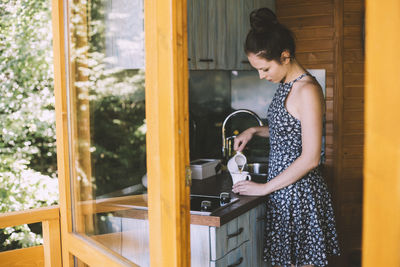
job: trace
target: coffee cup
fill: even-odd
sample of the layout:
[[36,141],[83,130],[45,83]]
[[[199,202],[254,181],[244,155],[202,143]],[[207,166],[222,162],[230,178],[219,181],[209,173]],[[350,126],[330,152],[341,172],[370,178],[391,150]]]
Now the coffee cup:
[[238,182],[244,180],[251,180],[251,176],[250,176],[249,172],[245,171],[238,171],[236,172],[232,172],[230,173],[232,178],[233,184],[237,183]]

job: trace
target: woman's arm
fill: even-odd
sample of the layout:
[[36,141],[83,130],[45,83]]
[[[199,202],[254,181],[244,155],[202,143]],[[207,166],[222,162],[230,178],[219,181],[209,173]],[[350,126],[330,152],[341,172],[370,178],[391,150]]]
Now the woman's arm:
[[323,114],[322,110],[323,104],[323,99],[320,87],[311,83],[299,88],[297,106],[298,115],[301,123],[302,145],[302,153],[289,167],[280,174],[266,184],[259,184],[249,181],[243,181],[236,183],[233,187],[233,192],[248,195],[266,195],[294,183],[305,175],[319,165],[321,147],[322,131],[322,118]]
[[252,127],[247,129],[237,136],[234,140],[234,150],[238,151],[242,151],[245,147],[247,143],[251,140],[254,135],[257,135],[265,138],[269,137],[269,130],[268,126],[255,126],[257,127]]

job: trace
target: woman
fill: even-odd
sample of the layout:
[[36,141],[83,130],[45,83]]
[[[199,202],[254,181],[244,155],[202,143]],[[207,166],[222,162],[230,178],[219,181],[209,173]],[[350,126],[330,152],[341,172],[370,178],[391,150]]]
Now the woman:
[[265,7],[254,11],[250,14],[251,29],[247,36],[245,44],[245,51],[252,66],[258,70],[260,78],[280,84],[268,109],[268,126],[249,128],[236,137],[234,143],[234,149],[241,152],[250,139],[255,135],[270,138],[271,148],[269,158],[269,166],[267,183],[261,184],[250,181],[243,181],[236,183],[233,187],[233,192],[243,195],[268,195],[266,218],[264,258],[275,266],[327,266],[327,257],[331,255],[339,255],[339,251],[333,210],[330,195],[318,167],[320,160],[322,137],[324,101],[321,88],[316,81],[295,59],[295,44],[293,34],[284,26],[278,22],[274,13]]

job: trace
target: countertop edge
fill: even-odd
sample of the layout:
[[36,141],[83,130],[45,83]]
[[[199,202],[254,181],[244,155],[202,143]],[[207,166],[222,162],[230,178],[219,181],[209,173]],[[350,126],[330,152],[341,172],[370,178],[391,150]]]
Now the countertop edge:
[[219,227],[225,224],[250,210],[260,204],[264,203],[268,197],[264,196],[243,196],[235,195],[236,198],[237,196],[240,200],[210,215],[199,215],[191,214],[191,224],[200,225]]

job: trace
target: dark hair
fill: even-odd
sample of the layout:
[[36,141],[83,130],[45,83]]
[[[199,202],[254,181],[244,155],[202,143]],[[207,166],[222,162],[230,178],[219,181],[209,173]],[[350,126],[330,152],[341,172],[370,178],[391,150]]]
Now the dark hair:
[[276,15],[268,8],[260,8],[251,12],[250,17],[250,22],[251,28],[247,35],[244,48],[246,54],[252,53],[268,60],[275,60],[279,63],[281,63],[281,55],[284,50],[289,51],[291,59],[295,57],[295,45],[294,34],[286,27],[278,22]]

